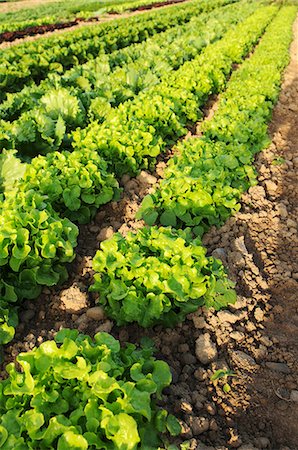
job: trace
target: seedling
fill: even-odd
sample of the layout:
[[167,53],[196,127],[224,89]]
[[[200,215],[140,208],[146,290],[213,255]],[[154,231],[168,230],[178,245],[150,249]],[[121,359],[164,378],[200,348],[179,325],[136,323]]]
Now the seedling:
[[222,378],[224,379],[225,383],[223,386],[223,390],[226,394],[230,392],[231,388],[230,384],[227,381],[229,376],[230,377],[237,377],[236,373],[230,370],[218,369],[220,370],[216,370],[210,379],[213,381],[218,382],[216,381]]

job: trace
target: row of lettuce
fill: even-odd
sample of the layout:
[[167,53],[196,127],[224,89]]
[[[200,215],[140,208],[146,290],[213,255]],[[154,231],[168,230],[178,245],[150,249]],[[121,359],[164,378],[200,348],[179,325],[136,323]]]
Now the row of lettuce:
[[[61,12],[61,6],[62,2],[57,2],[49,8],[53,11],[48,11],[44,15],[44,7],[40,13],[38,13],[35,8],[21,10],[21,15],[16,16],[15,12],[6,14],[0,14],[1,25],[0,26],[0,35],[7,32],[24,31],[29,28],[45,25],[53,25],[63,23],[71,23],[77,19],[85,19],[85,20],[98,18],[107,14],[113,13],[118,14],[128,11],[133,11],[140,7],[145,6],[153,5],[160,2],[160,0],[124,0],[118,1],[112,0],[103,2],[99,0],[92,1],[89,8],[85,0],[83,0],[83,4],[75,6],[65,1]],[[58,7],[58,11],[54,10]]]
[[24,166],[8,151],[6,159],[2,157],[3,165],[2,174],[6,180],[11,180],[13,171],[23,175],[14,187],[6,190],[5,200],[1,204],[1,246],[0,250],[1,271],[2,341],[7,342],[11,339],[16,318],[11,302],[21,301],[25,298],[34,298],[40,293],[42,285],[53,286],[66,277],[65,263],[71,262],[75,256],[74,249],[78,232],[77,228],[69,219],[87,223],[98,207],[112,199],[117,193],[117,179],[127,172],[135,173],[155,162],[157,156],[177,139],[187,133],[187,120],[196,121],[201,115],[199,108],[204,105],[209,95],[224,89],[226,81],[234,65],[249,53],[277,11],[278,7],[263,7],[226,33],[222,39],[210,45],[197,57],[181,66],[177,71],[170,73],[159,85],[139,94],[134,100],[125,102],[103,124],[93,123],[88,129],[75,132],[75,150],[71,153],[63,151],[33,158],[30,164]]
[[234,24],[248,16],[256,7],[256,3],[242,2],[236,5],[229,5],[195,17],[186,24],[172,28],[145,41],[111,53],[104,58],[102,56],[66,72],[62,76],[56,75],[50,77],[37,86],[26,87],[18,93],[10,94],[8,98],[0,107],[2,117],[6,119],[1,121],[2,135],[1,146],[5,148],[17,148],[20,154],[32,156],[72,146],[69,133],[79,127],[84,128],[91,122],[108,120],[113,113],[112,109],[154,86],[159,85],[168,74],[196,56],[211,42],[218,40]]
[[288,48],[292,34],[291,28],[296,12],[295,6],[282,9],[270,25],[253,55],[241,65],[239,69],[232,74],[225,93],[221,95],[219,105],[212,119],[202,123],[203,138],[191,138],[177,147],[177,154],[169,163],[159,187],[154,193],[146,196],[137,215],[151,225],[159,224],[181,228],[191,227],[195,234],[201,235],[213,225],[220,226],[232,214],[239,210],[241,194],[256,182],[256,174],[252,165],[255,154],[268,144],[267,125],[273,106],[277,99],[281,80],[282,71],[288,61]]
[[142,42],[150,36],[188,21],[195,15],[205,11],[209,11],[222,4],[233,2],[235,0],[197,0],[184,4],[171,6],[162,10],[155,11],[123,19],[119,19],[88,27],[83,27],[72,32],[28,42],[22,44],[0,52],[0,56],[3,61],[0,72],[1,100],[5,99],[7,92],[18,92],[24,85],[34,81],[38,83],[50,73],[61,72],[77,64],[81,64],[101,54],[109,53],[114,50],[122,48],[136,42]]
[[[232,75],[213,118],[203,123],[203,138],[192,138],[179,144],[175,157],[168,165],[160,188],[145,199],[139,213],[150,225],[125,238],[118,234],[104,242],[94,258],[95,280],[93,289],[100,294],[99,301],[119,325],[135,321],[146,327],[158,323],[171,326],[202,304],[219,308],[235,299],[235,294],[220,262],[207,256],[198,236],[212,224],[220,224],[237,209],[241,193],[255,182],[252,164],[255,153],[268,144],[267,123],[278,95],[282,72],[288,61],[288,47],[292,36],[291,27],[297,12],[297,7],[267,7],[259,10],[227,33],[222,40],[208,46],[199,57],[182,65],[177,97],[172,83],[174,74],[169,74],[169,82],[163,81],[162,89],[148,91],[153,109],[137,111],[137,98],[119,107],[120,113],[129,104],[126,117],[133,113],[147,133],[153,132],[157,136],[158,152],[152,144],[148,152],[132,153],[131,141],[124,140],[120,152],[115,151],[106,164],[107,152],[103,152],[101,130],[111,122],[91,126],[77,142],[77,150],[67,155],[53,177],[66,180],[70,173],[62,171],[62,164],[75,154],[90,152],[78,167],[76,183],[80,188],[75,207],[79,209],[84,201],[87,208],[89,173],[83,171],[92,152],[108,167],[107,176],[120,155],[132,174],[147,163],[155,161],[157,155],[179,136],[186,134],[186,122],[197,120],[200,114],[198,110],[212,92],[222,92],[234,65],[249,53],[267,28],[254,53]],[[107,333],[99,333],[92,339],[73,330],[61,330],[53,341],[45,342],[31,352],[18,356],[21,373],[13,363],[8,366],[9,378],[0,384],[0,445],[4,450],[36,448],[86,450],[90,448],[133,450],[140,448],[151,450],[176,447],[159,441],[158,432],[179,433],[180,427],[174,417],[157,407],[155,399],[172,380],[167,364],[153,359],[151,344],[145,341],[140,351],[130,344],[121,349],[119,343]],[[60,219],[38,186],[30,187],[30,176],[26,175],[15,187],[15,196],[7,195],[2,207],[8,205],[6,223],[14,217],[14,208],[18,207],[18,227],[3,234],[1,250],[5,268],[27,270],[27,288],[32,289],[37,278],[48,284],[47,276],[52,273],[54,282],[56,266],[73,258],[73,243],[77,231],[68,218]],[[8,283],[1,288],[9,294],[24,292],[22,287],[13,287]],[[28,243],[25,229],[32,230],[33,241]],[[181,123],[180,127],[168,128],[172,120]],[[15,239],[12,253],[9,242],[13,231]],[[93,142],[94,149],[84,149],[87,141]],[[144,104],[147,94],[142,92],[140,101]],[[26,201],[33,216],[21,204]],[[160,223],[168,227],[156,228],[152,223]],[[51,263],[41,269],[42,259]],[[123,172],[118,164],[116,173],[119,177]],[[36,172],[33,177],[43,178],[42,172]],[[209,61],[212,66],[204,73],[204,68]],[[216,55],[211,61],[211,47]],[[34,252],[29,248],[34,240]],[[49,155],[32,160],[47,159]],[[157,124],[157,111],[161,120]],[[62,156],[63,152],[50,155]],[[5,249],[9,252],[5,261]]]

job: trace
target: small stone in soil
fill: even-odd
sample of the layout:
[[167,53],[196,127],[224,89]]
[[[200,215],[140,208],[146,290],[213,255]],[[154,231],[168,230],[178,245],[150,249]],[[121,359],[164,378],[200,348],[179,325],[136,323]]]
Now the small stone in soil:
[[96,307],[89,308],[86,312],[86,316],[91,319],[94,320],[99,321],[104,319],[105,318],[105,314],[103,308],[100,306],[94,306]]
[[98,327],[95,329],[96,333],[99,332],[105,332],[110,333],[113,327],[113,322],[109,320],[108,320],[102,324]]
[[266,366],[271,370],[277,371],[278,372],[286,374],[289,374],[291,371],[287,364],[283,363],[275,362],[266,362]]
[[203,417],[193,417],[191,423],[191,428],[194,436],[196,436],[208,431],[209,427],[209,421],[207,418]]
[[249,369],[253,368],[257,366],[256,361],[250,356],[244,352],[240,351],[234,351],[232,354],[232,358],[236,364],[245,369]]
[[97,241],[101,242],[112,237],[114,233],[114,230],[112,226],[108,227],[102,228],[100,232],[97,236]]
[[294,402],[298,402],[298,390],[292,390],[290,396],[290,400]]
[[206,333],[202,335],[196,340],[196,345],[195,350],[198,360],[204,364],[207,364],[217,359],[218,354],[216,346],[212,341],[210,336],[209,333]]

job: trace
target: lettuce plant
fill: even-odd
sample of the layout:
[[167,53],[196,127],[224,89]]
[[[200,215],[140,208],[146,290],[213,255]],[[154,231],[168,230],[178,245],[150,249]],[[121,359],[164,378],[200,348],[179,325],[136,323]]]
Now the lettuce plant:
[[116,175],[120,176],[125,173],[136,174],[141,167],[148,167],[156,161],[157,156],[180,137],[187,134],[186,125],[190,122],[196,122],[201,116],[200,108],[204,105],[210,95],[221,91],[225,86],[228,77],[233,68],[233,64],[241,62],[243,58],[254,46],[277,11],[276,6],[267,6],[259,9],[245,20],[229,30],[223,38],[207,46],[204,51],[190,61],[185,62],[178,70],[171,71],[162,78],[162,82],[143,91],[132,100],[127,101],[114,110],[108,113],[104,123],[93,122],[85,129],[78,129],[72,133],[74,149],[81,150],[85,148],[97,150],[105,158]]
[[103,242],[93,261],[93,267],[96,272],[94,284],[91,289],[99,293],[99,302],[105,307],[107,314],[111,317],[120,325],[132,322],[138,322],[141,326],[146,327],[161,323],[167,326],[172,326],[184,319],[187,314],[195,311],[198,307],[203,305],[212,306],[218,309],[236,300],[236,295],[221,263],[211,257],[206,257],[206,251],[198,238],[193,240],[190,231],[176,231],[169,228],[160,228],[152,227],[138,230],[136,234],[130,233],[125,238],[119,233],[115,234],[112,238]]
[[73,330],[64,329],[57,334],[54,341],[46,341],[30,352],[20,354],[17,358],[17,364],[11,363],[7,365],[8,378],[0,383],[0,446],[3,450],[40,449],[75,450],[98,449],[113,450],[158,449],[160,440],[158,434],[167,430],[172,434],[178,434],[180,430],[179,422],[164,410],[157,408],[155,399],[161,397],[162,390],[171,383],[171,374],[168,365],[152,356],[152,348],[148,343],[139,350],[132,343],[121,349],[119,342],[107,333],[99,333],[94,336],[94,340]]
[[72,261],[75,257],[74,250],[78,233],[77,227],[67,219],[61,219],[45,201],[43,196],[33,191],[29,191],[25,193],[18,193],[17,197],[8,198],[1,204],[0,227],[0,253],[1,279],[8,285],[13,286],[18,298],[34,298],[39,295],[42,285],[51,286],[66,279],[67,274],[64,264]]
[[85,223],[89,222],[92,216],[100,206],[112,200],[118,191],[118,184],[113,175],[107,172],[107,164],[97,152],[87,149],[80,152],[76,151],[71,153],[66,151],[60,153],[56,152],[51,153],[46,156],[40,156],[32,159],[31,164],[28,164],[26,170],[23,180],[18,187],[19,190],[24,191],[33,189],[47,196],[55,211],[60,212],[65,216],[74,221],[81,223]]
[[212,225],[221,225],[232,214],[240,209],[240,199],[243,192],[256,183],[256,177],[253,165],[254,155],[268,144],[267,125],[274,103],[277,99],[280,85],[282,71],[288,60],[288,49],[291,39],[291,27],[297,11],[295,7],[285,7],[280,10],[266,32],[251,58],[247,59],[232,75],[226,90],[221,97],[217,110],[211,120],[203,122],[202,127],[204,134],[203,138],[191,138],[177,147],[177,154],[169,163],[159,188],[144,199],[136,217],[143,218],[148,225],[159,223],[176,227],[191,227],[194,232],[200,234]]

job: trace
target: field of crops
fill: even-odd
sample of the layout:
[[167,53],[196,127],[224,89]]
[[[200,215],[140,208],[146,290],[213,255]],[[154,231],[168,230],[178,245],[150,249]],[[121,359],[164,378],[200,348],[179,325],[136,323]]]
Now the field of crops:
[[[193,0],[93,25],[0,49],[0,145],[0,336],[2,367],[0,386],[0,448],[5,450],[46,449],[159,450],[296,449],[298,384],[295,352],[286,338],[287,352],[278,349],[279,338],[266,335],[264,320],[271,315],[271,294],[285,282],[287,294],[297,292],[298,269],[293,266],[297,255],[294,169],[298,166],[295,137],[297,104],[292,91],[298,95],[296,64],[290,84],[286,82],[292,62],[289,51],[298,9],[296,4],[251,0]],[[261,400],[249,400],[247,385],[254,371],[263,366],[288,376],[277,389],[275,378],[270,378],[278,400],[287,406],[279,409],[290,418],[283,434],[274,433],[275,415],[262,427],[269,408],[246,422],[245,412],[250,406],[265,407]],[[263,236],[277,225],[288,225],[283,237],[293,252],[276,271],[266,273],[271,241],[260,248],[255,236]],[[16,22],[6,13],[0,31],[14,31],[16,24],[26,22],[24,11]],[[287,332],[290,339],[298,335],[297,304],[292,306],[293,327]],[[277,200],[282,174],[292,187]],[[147,3],[132,1],[118,4],[119,11]],[[32,10],[32,20],[51,23],[48,17]],[[271,225],[262,225],[266,212],[275,210]],[[100,2],[85,2],[85,11],[94,12]],[[44,6],[65,12],[65,1]],[[278,113],[277,101],[283,101],[283,113]],[[78,3],[69,15],[84,6]],[[272,169],[264,163],[267,153]],[[292,152],[287,159],[281,150]]]

